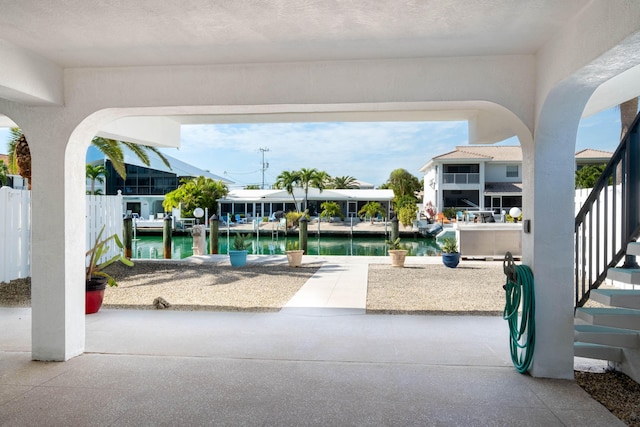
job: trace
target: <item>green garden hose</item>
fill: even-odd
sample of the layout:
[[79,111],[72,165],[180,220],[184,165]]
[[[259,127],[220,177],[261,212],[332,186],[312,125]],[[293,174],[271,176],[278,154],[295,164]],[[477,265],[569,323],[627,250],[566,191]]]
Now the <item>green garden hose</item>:
[[512,361],[518,372],[526,373],[530,366],[533,357],[535,342],[535,308],[533,275],[530,268],[524,265],[515,265],[512,254],[507,251],[503,265],[504,272],[507,277],[504,287],[506,294],[506,302],[503,314],[503,318],[508,321],[510,333],[510,349]]

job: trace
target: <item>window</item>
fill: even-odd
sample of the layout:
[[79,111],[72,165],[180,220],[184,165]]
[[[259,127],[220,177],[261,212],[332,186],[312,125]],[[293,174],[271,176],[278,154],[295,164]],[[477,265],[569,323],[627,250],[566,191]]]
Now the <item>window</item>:
[[519,170],[518,165],[507,165],[506,168],[506,177],[516,178],[519,177]]
[[479,173],[479,164],[465,164],[461,165],[457,164],[453,164],[449,165],[444,165],[444,173]]

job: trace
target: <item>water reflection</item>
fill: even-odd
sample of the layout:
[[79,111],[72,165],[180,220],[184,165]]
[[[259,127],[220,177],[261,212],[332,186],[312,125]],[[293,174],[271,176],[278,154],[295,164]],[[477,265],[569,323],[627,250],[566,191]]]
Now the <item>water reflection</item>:
[[[382,256],[387,256],[387,248],[383,237],[323,237],[319,238],[309,237],[308,242],[307,254],[312,255]],[[158,259],[163,258],[163,245],[162,236],[138,236],[133,242],[132,254],[138,259]],[[298,242],[297,236],[281,237],[277,239],[262,236],[254,239],[249,254],[272,255],[285,254],[287,242]],[[440,252],[440,248],[434,239],[425,238],[411,239],[402,237],[401,248],[409,251],[407,255],[412,256],[437,256]],[[193,243],[192,236],[174,236],[172,240],[172,259],[179,259],[191,256]],[[229,246],[232,242],[233,237],[220,236],[218,254],[226,254]],[[207,238],[207,249],[210,243]]]

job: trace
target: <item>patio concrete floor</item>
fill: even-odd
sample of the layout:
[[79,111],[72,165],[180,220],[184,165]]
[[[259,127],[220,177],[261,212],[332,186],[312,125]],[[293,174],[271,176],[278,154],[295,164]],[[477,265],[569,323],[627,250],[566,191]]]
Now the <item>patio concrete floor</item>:
[[[278,313],[156,311],[150,310],[105,310],[87,317],[85,353],[64,363],[31,361],[31,309],[0,308],[0,426],[122,425],[379,426],[506,426],[624,425],[572,381],[533,378],[518,373],[510,362],[507,324],[501,317],[377,315],[365,314],[361,304],[361,291],[364,259],[330,257],[322,274],[309,280],[295,297],[301,304],[290,304]],[[343,292],[341,282],[350,284],[354,292]],[[353,304],[346,302],[344,294],[355,294]],[[315,293],[319,302],[314,305],[309,295]]]

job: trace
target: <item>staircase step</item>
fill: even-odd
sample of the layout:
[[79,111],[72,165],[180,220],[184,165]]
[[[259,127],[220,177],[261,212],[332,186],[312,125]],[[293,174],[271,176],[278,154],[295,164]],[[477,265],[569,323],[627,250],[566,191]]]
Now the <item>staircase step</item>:
[[574,345],[574,355],[578,357],[612,361],[613,362],[622,362],[623,353],[621,348],[610,346],[579,342],[575,342]]
[[579,342],[597,344],[617,347],[632,348],[638,348],[640,344],[640,332],[638,331],[596,325],[576,324],[574,327],[574,341]]
[[617,267],[608,269],[607,274],[607,279],[624,283],[631,284],[640,285],[640,269],[633,269],[621,268]]
[[613,307],[628,308],[640,310],[640,290],[618,289],[595,289],[590,292],[590,299],[599,303]]
[[640,242],[632,242],[628,243],[626,254],[629,255],[640,256]]
[[586,321],[591,324],[595,325],[634,330],[640,330],[640,310],[636,310],[625,308],[589,308],[581,307],[576,310],[576,317]]

